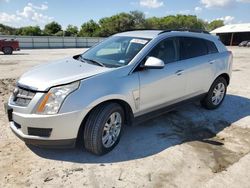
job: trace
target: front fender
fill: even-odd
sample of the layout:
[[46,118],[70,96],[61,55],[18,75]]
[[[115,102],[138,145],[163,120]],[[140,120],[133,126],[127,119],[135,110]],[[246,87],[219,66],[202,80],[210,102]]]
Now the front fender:
[[106,101],[113,100],[121,100],[128,103],[134,114],[139,107],[139,87],[138,74],[134,74],[126,76],[113,78],[113,76],[105,77],[102,75],[95,77],[93,77],[87,80],[83,80],[80,85],[79,89],[69,95],[65,100],[59,112],[62,113],[79,110],[91,109],[101,103]]
[[130,99],[123,95],[117,94],[113,94],[99,98],[88,105],[86,108],[91,109],[92,109],[98,105],[104,102],[114,100],[119,100],[124,102],[128,104],[131,108],[133,113],[136,111],[135,107],[134,102],[130,100]]

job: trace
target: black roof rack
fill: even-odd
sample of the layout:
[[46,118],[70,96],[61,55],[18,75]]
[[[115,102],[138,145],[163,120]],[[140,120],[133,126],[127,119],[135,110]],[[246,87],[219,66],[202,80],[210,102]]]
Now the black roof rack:
[[168,32],[176,31],[191,32],[199,33],[210,34],[208,31],[196,29],[186,29],[182,28],[184,29],[180,28],[178,29],[171,29],[165,30],[159,33],[158,35]]

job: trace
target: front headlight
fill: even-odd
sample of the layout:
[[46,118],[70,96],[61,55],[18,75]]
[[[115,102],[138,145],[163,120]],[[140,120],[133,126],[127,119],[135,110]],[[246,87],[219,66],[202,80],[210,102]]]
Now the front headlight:
[[80,82],[78,81],[67,85],[60,86],[51,88],[47,94],[45,95],[43,99],[40,103],[38,107],[37,112],[40,114],[57,114],[63,102],[68,95],[77,89],[78,89],[79,85]]

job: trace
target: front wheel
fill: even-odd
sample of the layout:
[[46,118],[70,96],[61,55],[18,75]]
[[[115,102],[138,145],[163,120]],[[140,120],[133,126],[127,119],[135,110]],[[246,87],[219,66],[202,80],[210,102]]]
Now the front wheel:
[[3,49],[2,50],[5,55],[11,55],[13,53],[13,49],[10,47],[3,47]]
[[218,108],[222,103],[225,97],[227,90],[227,84],[226,80],[222,77],[220,77],[215,80],[206,96],[201,102],[202,106],[210,110]]
[[112,150],[118,143],[120,139],[121,133],[122,128],[124,124],[124,113],[123,109],[119,104],[115,103],[105,103],[95,108],[90,114],[86,122],[84,130],[84,144],[86,149],[91,152],[98,155],[102,155]]

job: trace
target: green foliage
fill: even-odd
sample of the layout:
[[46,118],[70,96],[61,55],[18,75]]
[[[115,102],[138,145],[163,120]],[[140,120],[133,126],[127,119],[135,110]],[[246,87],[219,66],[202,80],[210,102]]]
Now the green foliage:
[[49,22],[46,26],[45,24],[44,33],[46,35],[55,35],[57,33],[62,30],[62,29],[61,25],[54,21],[50,23]]
[[100,35],[104,37],[109,36],[116,33],[125,31],[132,30],[136,27],[135,26],[133,18],[134,18],[131,14],[125,13],[122,13],[114,15],[113,16],[100,19],[99,24],[101,28]]
[[77,27],[72,25],[68,25],[65,31],[64,35],[67,36],[77,36],[78,32],[78,28]]
[[87,22],[82,25],[78,35],[82,37],[94,37],[99,35],[100,27],[94,20],[91,20]]
[[116,33],[125,31],[141,29],[159,29],[163,30],[172,29],[199,29],[206,30],[206,29],[210,31],[224,25],[223,20],[216,20],[210,23],[208,23],[198,18],[194,15],[171,15],[163,17],[155,17],[145,18],[145,13],[138,11],[132,11],[128,13],[120,13],[109,17],[105,17],[96,22],[92,20],[82,24],[79,32],[77,27],[69,24],[63,33],[61,25],[56,22],[52,22],[46,25],[43,31],[37,26],[33,26],[23,27],[18,29],[7,26],[0,24],[0,33],[4,34],[31,35],[41,35],[70,36],[93,37],[106,37]]
[[20,35],[33,36],[39,36],[43,33],[42,32],[39,26],[29,26],[25,27],[22,27],[18,29],[17,28],[16,35]]
[[131,11],[130,13],[132,17],[133,21],[134,28],[132,29],[141,29],[145,28],[146,19],[145,18],[145,14],[143,12],[137,11]]
[[0,34],[11,35],[17,34],[16,33],[16,31],[17,29],[6,25],[0,24]]
[[175,15],[169,15],[171,16],[161,17],[162,18],[153,17],[146,19],[145,29],[160,29],[164,30],[171,29],[205,29],[205,23],[201,20],[196,17],[197,16],[191,15],[179,15],[173,16]]
[[215,20],[211,22],[208,24],[208,30],[211,31],[217,28],[224,26],[224,24],[223,20]]
[[144,27],[146,29],[158,29],[162,28],[162,24],[161,22],[162,18],[152,17],[147,19],[146,19]]

